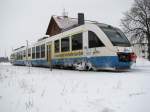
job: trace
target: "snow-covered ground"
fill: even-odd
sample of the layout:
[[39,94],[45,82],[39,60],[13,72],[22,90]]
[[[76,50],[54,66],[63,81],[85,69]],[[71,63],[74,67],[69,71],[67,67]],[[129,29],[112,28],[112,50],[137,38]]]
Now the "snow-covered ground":
[[19,66],[13,66],[8,63],[0,63],[0,112],[150,112],[150,62],[143,59],[138,59],[136,64],[132,68],[132,70],[125,72],[115,73],[117,72],[111,72],[101,71],[97,72],[89,71],[91,72],[82,71],[64,70],[54,69],[51,71],[47,68],[40,68],[32,67],[29,71],[29,67]]

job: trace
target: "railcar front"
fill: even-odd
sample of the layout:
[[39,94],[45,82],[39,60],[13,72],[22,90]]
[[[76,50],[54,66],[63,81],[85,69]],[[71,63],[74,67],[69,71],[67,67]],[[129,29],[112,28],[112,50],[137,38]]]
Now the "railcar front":
[[110,63],[109,67],[116,69],[114,70],[130,69],[132,65],[132,64],[136,62],[136,56],[131,47],[131,45],[129,41],[123,32],[118,28],[113,27],[108,25],[99,25],[99,27],[101,30],[109,40],[112,44],[112,49],[115,53],[115,55],[110,57],[111,59],[111,63],[109,62],[107,63]]

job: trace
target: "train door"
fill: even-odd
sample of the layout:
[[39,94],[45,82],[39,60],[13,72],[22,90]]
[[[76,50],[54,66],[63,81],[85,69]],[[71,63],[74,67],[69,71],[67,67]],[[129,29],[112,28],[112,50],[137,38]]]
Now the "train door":
[[52,46],[53,45],[49,44],[47,46],[47,60],[50,68],[52,68]]
[[83,55],[86,57],[88,57],[91,53],[90,49],[88,49],[88,32],[83,32]]

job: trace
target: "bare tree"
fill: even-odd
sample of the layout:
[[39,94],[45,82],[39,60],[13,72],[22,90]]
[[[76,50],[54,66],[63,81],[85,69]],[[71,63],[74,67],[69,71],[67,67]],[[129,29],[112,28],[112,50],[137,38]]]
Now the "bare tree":
[[150,0],[135,0],[133,5],[131,9],[124,14],[126,16],[121,20],[121,24],[125,33],[130,37],[132,38],[130,39],[138,38],[140,43],[143,38],[147,38],[148,42],[148,58],[150,61]]

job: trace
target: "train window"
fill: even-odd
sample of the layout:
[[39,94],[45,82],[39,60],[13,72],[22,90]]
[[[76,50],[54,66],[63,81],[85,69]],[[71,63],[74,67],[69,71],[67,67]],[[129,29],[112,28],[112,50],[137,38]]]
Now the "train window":
[[83,44],[82,33],[78,33],[80,34],[76,34],[72,36],[72,50],[81,50],[83,47],[82,48]]
[[44,58],[45,56],[45,44],[41,45],[41,58]]
[[69,51],[69,45],[70,47],[69,42],[69,37],[64,37],[66,38],[62,38],[61,41],[61,50],[62,52]]
[[17,56],[17,60],[20,60],[20,55],[18,51]]
[[17,57],[17,52],[15,55],[15,59],[18,60]]
[[21,50],[20,55],[21,61],[23,59],[22,55],[22,51]]
[[36,46],[36,58],[40,58],[40,46]]
[[103,47],[104,45],[95,33],[91,31],[88,31],[88,42],[89,48],[99,47]]
[[32,56],[31,55],[31,48],[29,48],[28,51],[28,57]]
[[55,53],[58,53],[59,51],[59,40],[55,40],[54,44],[55,48]]
[[35,59],[35,47],[32,47],[32,59]]
[[17,52],[16,54],[18,55],[16,56],[18,61],[19,59],[19,53]]
[[23,57],[26,57],[26,51],[24,49],[23,53]]
[[20,52],[19,55],[19,59],[22,60],[22,52]]

